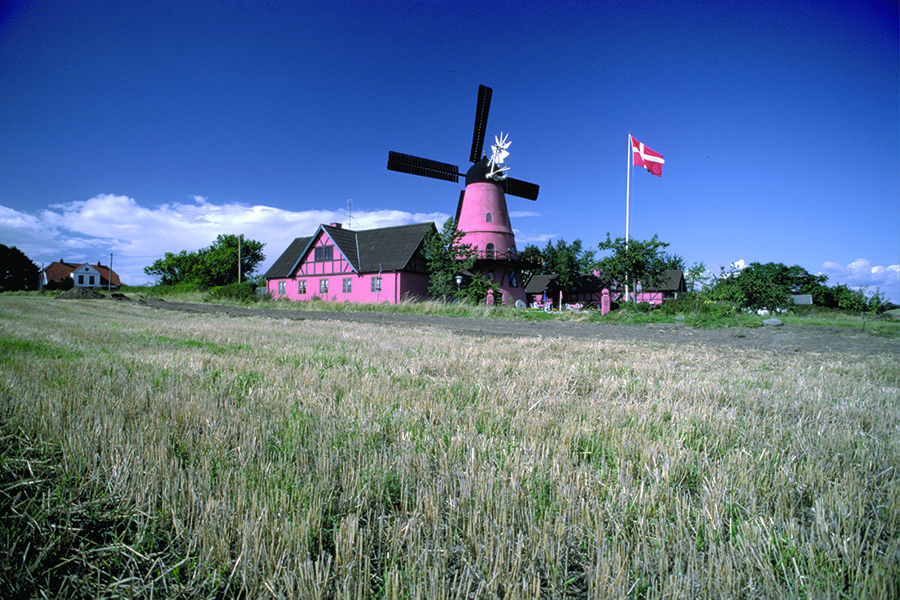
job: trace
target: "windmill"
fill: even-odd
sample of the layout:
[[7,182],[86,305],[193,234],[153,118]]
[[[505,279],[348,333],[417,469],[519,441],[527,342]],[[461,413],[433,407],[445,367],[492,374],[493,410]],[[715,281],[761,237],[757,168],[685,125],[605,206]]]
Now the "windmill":
[[[524,300],[525,294],[521,282],[521,267],[509,218],[505,195],[508,194],[530,200],[537,200],[539,185],[506,176],[508,168],[504,164],[510,143],[506,136],[496,137],[491,159],[482,153],[492,93],[492,89],[480,84],[477,102],[472,146],[469,161],[473,164],[465,174],[465,188],[460,194],[456,214],[456,228],[464,234],[460,243],[470,244],[477,249],[479,260],[475,268],[499,285],[506,301]],[[455,165],[390,151],[387,166],[389,170],[458,183],[461,172]]]

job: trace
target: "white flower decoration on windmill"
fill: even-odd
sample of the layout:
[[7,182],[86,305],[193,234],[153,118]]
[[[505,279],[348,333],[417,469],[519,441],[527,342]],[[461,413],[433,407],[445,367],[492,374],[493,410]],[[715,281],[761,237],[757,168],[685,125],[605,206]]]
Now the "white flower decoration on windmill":
[[495,143],[492,147],[492,156],[489,162],[490,172],[486,175],[496,181],[507,178],[505,173],[509,168],[504,165],[504,160],[509,155],[508,148],[512,143],[507,141],[508,135],[504,135],[502,131],[500,136],[495,136]]

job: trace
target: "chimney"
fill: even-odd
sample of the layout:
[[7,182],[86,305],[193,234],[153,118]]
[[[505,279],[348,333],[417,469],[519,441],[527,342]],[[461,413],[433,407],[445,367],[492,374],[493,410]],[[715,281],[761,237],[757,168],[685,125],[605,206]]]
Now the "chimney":
[[338,229],[342,229],[342,224],[340,223],[331,223],[330,226]]

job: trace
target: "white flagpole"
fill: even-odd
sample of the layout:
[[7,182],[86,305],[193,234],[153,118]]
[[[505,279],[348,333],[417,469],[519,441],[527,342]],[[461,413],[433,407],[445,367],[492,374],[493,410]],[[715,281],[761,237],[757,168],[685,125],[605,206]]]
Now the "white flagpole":
[[[633,151],[632,137],[629,131],[628,138],[628,149],[626,195],[626,233],[625,237],[626,249],[626,255],[628,250],[629,230],[630,195],[630,179],[631,167],[633,159],[632,155]],[[625,293],[625,301],[627,302],[629,297],[628,275],[626,272]]]

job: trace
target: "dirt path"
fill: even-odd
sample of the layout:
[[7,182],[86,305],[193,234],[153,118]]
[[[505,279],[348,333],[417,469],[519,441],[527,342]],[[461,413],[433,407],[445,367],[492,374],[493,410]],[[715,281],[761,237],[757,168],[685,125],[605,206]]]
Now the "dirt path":
[[736,328],[714,330],[698,329],[679,324],[614,325],[564,322],[521,322],[500,320],[377,313],[316,312],[172,302],[149,300],[144,303],[156,309],[205,314],[217,314],[235,317],[266,317],[285,320],[329,320],[342,322],[443,328],[464,335],[508,337],[568,337],[589,340],[611,340],[703,345],[768,350],[777,353],[791,352],[867,354],[891,354],[900,359],[900,339],[853,328],[843,328],[812,325],[784,325],[780,327]]

